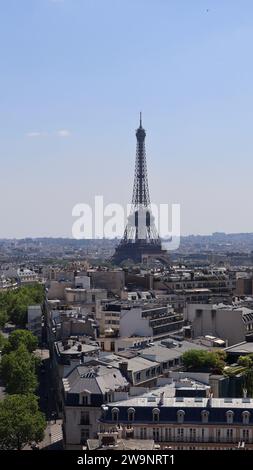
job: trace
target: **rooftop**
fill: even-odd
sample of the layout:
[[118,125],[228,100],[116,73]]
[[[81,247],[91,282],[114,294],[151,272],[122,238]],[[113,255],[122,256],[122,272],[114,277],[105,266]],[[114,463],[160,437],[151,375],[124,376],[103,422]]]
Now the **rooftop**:
[[109,391],[128,386],[128,381],[124,378],[119,370],[115,368],[108,369],[108,367],[101,365],[91,366],[93,367],[79,365],[66,376],[63,380],[63,384],[65,392],[68,392],[73,394],[77,393],[78,394],[86,390],[91,393],[98,394],[105,393]]
[[69,339],[64,342],[61,341],[55,342],[55,346],[57,350],[57,352],[61,355],[67,355],[84,354],[93,353],[91,352],[99,351],[99,346],[95,344],[87,344],[73,339]]

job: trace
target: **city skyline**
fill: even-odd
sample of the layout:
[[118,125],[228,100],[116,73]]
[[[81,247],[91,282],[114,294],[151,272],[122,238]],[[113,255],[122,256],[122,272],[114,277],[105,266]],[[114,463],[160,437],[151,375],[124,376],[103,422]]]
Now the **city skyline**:
[[245,209],[251,199],[251,178],[253,141],[251,127],[253,96],[251,85],[253,68],[249,60],[253,36],[252,21],[253,6],[249,0],[244,0],[242,9],[235,1],[192,2],[180,1],[180,7],[174,2],[144,0],[120,2],[95,0],[91,1],[13,0],[2,6],[1,51],[1,98],[0,127],[1,181],[0,197],[1,217],[0,238],[47,237],[70,237],[73,222],[72,209],[76,203],[92,203],[96,195],[104,195],[105,203],[114,202],[124,205],[130,203],[135,155],[135,139],[134,132],[138,125],[138,113],[142,110],[144,126],[147,131],[146,149],[151,201],[155,203],[181,204],[181,234],[208,234],[219,231],[229,233],[253,232],[253,225]]

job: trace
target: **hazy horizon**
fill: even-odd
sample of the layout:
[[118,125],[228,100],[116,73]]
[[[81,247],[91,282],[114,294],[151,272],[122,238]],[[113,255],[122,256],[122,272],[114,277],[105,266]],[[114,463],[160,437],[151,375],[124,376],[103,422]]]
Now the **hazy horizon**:
[[78,203],[92,204],[96,195],[104,195],[105,204],[115,202],[124,206],[131,201],[135,158],[135,130],[138,126],[139,111],[143,111],[143,127],[147,130],[146,146],[150,196],[153,203],[179,203],[181,207],[181,234],[206,234],[215,232],[253,233],[253,223],[249,214],[252,199],[253,141],[252,125],[253,101],[251,47],[253,40],[253,3],[249,0],[190,0],[85,0],[9,0],[1,5],[0,47],[1,53],[0,74],[1,91],[0,130],[1,180],[0,193],[0,239],[41,238],[71,238],[73,206]]

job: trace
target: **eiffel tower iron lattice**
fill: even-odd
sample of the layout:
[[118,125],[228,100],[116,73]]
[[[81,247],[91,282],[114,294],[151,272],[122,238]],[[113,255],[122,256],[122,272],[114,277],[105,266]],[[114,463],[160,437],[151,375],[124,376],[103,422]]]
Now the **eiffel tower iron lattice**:
[[166,252],[162,250],[161,243],[155,224],[154,218],[151,211],[149,190],[148,183],[146,155],[145,144],[146,132],[142,125],[142,115],[140,112],[140,123],[136,133],[137,143],[136,150],[135,173],[132,200],[132,204],[130,213],[123,237],[112,258],[112,262],[119,265],[122,261],[130,259],[135,262],[142,262],[145,257],[167,258]]

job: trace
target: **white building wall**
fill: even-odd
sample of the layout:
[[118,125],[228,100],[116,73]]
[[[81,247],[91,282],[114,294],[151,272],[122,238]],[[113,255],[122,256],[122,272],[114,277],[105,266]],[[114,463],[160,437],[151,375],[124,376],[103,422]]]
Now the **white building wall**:
[[89,289],[90,287],[90,277],[86,276],[76,276],[75,279],[75,287],[79,287],[80,286],[84,289]]
[[[245,340],[246,327],[242,319],[242,312],[239,310],[235,310],[222,308],[218,308],[214,305],[200,304],[188,304],[184,311],[184,319],[189,320],[192,324],[192,329],[193,337],[202,336],[210,334],[228,341],[228,345],[233,345]],[[197,310],[202,310],[202,314],[198,314]]]
[[133,335],[140,336],[153,336],[153,331],[149,324],[149,318],[142,318],[142,310],[140,307],[136,307],[129,310],[121,310],[120,326],[120,330],[119,328],[121,338],[122,337],[129,337]]
[[[98,430],[98,420],[101,415],[101,408],[97,407],[73,406],[66,406],[65,409],[65,446],[67,450],[76,449],[81,449],[81,430],[85,429],[89,430],[89,438],[96,438]],[[89,424],[81,424],[81,412],[85,411],[89,413]]]

